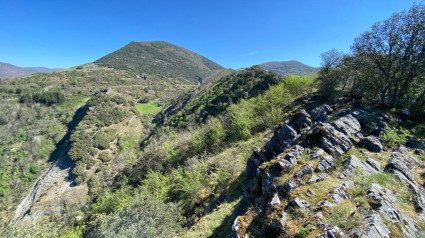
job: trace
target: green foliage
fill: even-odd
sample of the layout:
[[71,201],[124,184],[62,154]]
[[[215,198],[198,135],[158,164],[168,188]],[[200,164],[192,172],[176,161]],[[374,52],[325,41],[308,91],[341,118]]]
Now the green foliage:
[[385,133],[384,133],[380,135],[380,139],[384,142],[385,145],[390,147],[399,145],[404,144],[407,140],[406,136],[410,136],[410,135],[409,131],[406,130],[401,128],[398,130],[387,125],[385,127]]
[[306,238],[311,232],[311,230],[307,228],[301,228],[301,229],[297,231],[294,235],[294,238]]
[[109,190],[105,192],[100,196],[97,198],[96,202],[91,205],[91,212],[94,214],[103,214],[101,213],[108,214],[114,212],[118,212],[123,210],[126,205],[128,205],[129,200],[133,197],[132,191],[126,188],[124,188],[114,192],[110,191]]
[[84,237],[122,237],[135,238],[144,237],[148,238],[153,237],[175,237],[178,233],[183,231],[182,227],[184,220],[176,206],[171,204],[167,204],[160,200],[150,195],[144,189],[129,197],[127,193],[123,194],[126,202],[122,203],[123,199],[119,197],[115,198],[119,200],[118,205],[110,199],[107,200],[114,205],[106,205],[107,209],[101,211],[109,211],[116,210],[117,206],[119,210],[106,215],[102,214],[93,216],[93,220],[89,222],[87,228],[84,232]]
[[151,114],[154,115],[161,111],[161,108],[159,107],[154,103],[141,103],[143,104],[139,104],[135,105],[135,107],[140,114],[143,115],[147,115]]
[[[134,73],[139,74],[154,74],[166,77],[181,78],[197,83],[198,77],[205,78],[214,72],[214,71],[223,69],[221,66],[201,56],[166,42],[154,41],[156,42],[132,42],[120,49],[96,61],[95,64],[103,66],[110,67],[117,69],[130,70]],[[165,63],[158,63],[159,60]]]
[[114,139],[115,133],[99,132],[95,134],[93,143],[94,147],[101,149],[101,150],[108,149],[110,146],[111,141]]
[[19,101],[22,103],[31,103],[35,102],[44,104],[48,105],[64,103],[65,97],[59,89],[49,89],[51,90],[41,92],[39,93],[31,93],[27,92],[20,95]]
[[356,213],[356,209],[355,204],[354,204],[350,201],[347,200],[339,204],[333,208],[332,209],[329,216],[326,220],[327,223],[330,224],[337,226],[342,229],[346,231],[348,231],[356,227],[361,227],[362,223],[362,218],[361,218],[359,213]]
[[108,162],[112,160],[112,158],[110,154],[108,152],[104,151],[100,153],[98,157],[102,162]]
[[80,184],[85,181],[88,177],[87,172],[86,170],[87,166],[84,162],[78,161],[75,168],[73,168],[72,173],[75,177],[76,175],[75,182],[78,184]]

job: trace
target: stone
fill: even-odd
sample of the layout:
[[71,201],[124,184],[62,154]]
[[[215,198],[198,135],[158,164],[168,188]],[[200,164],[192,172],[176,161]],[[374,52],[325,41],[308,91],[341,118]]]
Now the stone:
[[312,160],[316,159],[320,157],[324,154],[324,150],[322,149],[318,149],[312,156],[311,155],[309,159]]
[[298,187],[298,184],[293,180],[290,180],[286,181],[282,187],[282,190],[284,194],[289,195],[291,191]]
[[237,217],[236,217],[232,225],[232,230],[234,233],[234,237],[241,238],[246,238],[249,236],[245,234],[245,232],[247,225],[245,221],[245,217],[243,216],[239,216]]
[[291,153],[287,153],[285,157],[283,158],[288,161],[292,164],[294,165],[297,164],[298,158],[299,160],[302,156],[302,152],[289,152]]
[[302,109],[299,114],[298,113],[297,119],[295,123],[298,130],[301,131],[310,127],[312,122],[309,114],[303,109]]
[[315,170],[317,172],[325,172],[327,173],[331,171],[336,169],[336,165],[333,158],[330,156],[324,156],[322,160],[320,161]]
[[331,195],[331,200],[337,204],[341,203],[343,200],[348,198],[347,189],[348,188],[344,185],[338,185],[332,190]]
[[415,149],[414,154],[419,155],[424,155],[425,154],[425,150],[419,149]]
[[386,238],[390,237],[391,232],[389,228],[385,223],[381,216],[378,212],[372,212],[363,216],[363,222],[365,223],[366,227],[364,231],[364,235],[360,237],[365,238]]
[[406,146],[402,145],[400,145],[400,147],[398,149],[399,152],[404,153],[408,153],[410,151]]
[[328,116],[333,110],[328,105],[324,105],[324,106],[317,108],[313,109],[310,114],[313,120],[319,122],[327,122],[328,120]]
[[301,170],[296,173],[295,177],[298,178],[302,178],[306,176],[307,175],[312,173],[314,168],[312,164],[308,164],[304,166]]
[[361,145],[362,146],[370,151],[378,153],[382,151],[383,150],[383,146],[382,144],[376,136],[367,136],[369,137],[365,137],[359,140],[361,141],[359,142]]
[[340,228],[336,226],[330,225],[325,224],[324,227],[324,232],[315,237],[318,238],[346,238],[348,237]]
[[272,199],[270,203],[270,207],[272,207],[276,205],[280,205],[281,201],[279,198],[277,194],[275,194]]
[[351,141],[348,136],[336,130],[333,126],[328,123],[319,122],[315,124],[315,125],[309,132],[306,138],[306,143],[311,145],[320,147],[329,154],[340,156],[348,151],[351,147],[353,143]]
[[315,195],[315,193],[312,189],[308,189],[306,193],[306,196],[310,197]]
[[304,200],[297,198],[294,199],[290,201],[290,205],[295,208],[308,208],[310,205],[310,203]]
[[293,167],[292,162],[291,164],[288,160],[282,159],[280,160],[276,163],[275,168],[278,172],[283,173],[289,172]]
[[329,177],[328,176],[326,173],[319,173],[321,174],[314,175],[313,174],[309,180],[308,180],[307,184],[310,184],[319,182],[324,180]]
[[399,171],[406,177],[411,181],[414,181],[414,177],[413,174],[406,163],[403,162],[402,158],[393,158],[388,161],[386,167],[385,165],[384,171],[392,172],[395,171]]
[[302,152],[300,153],[304,152],[305,149],[301,146],[300,145],[296,145],[291,148],[291,152]]
[[259,169],[258,169],[260,164],[260,160],[256,158],[253,156],[252,156],[248,159],[247,163],[246,168],[248,178],[251,179],[257,177],[259,174]]
[[368,164],[376,170],[378,171],[382,170],[380,168],[380,164],[376,161],[371,158],[367,158],[366,161],[367,165]]
[[286,124],[276,131],[274,136],[276,137],[277,141],[281,146],[286,147],[288,141],[290,141],[297,137],[298,134],[297,133],[295,129],[290,126]]
[[[375,160],[369,159],[370,163],[360,160],[360,159],[353,155],[350,155],[347,160],[344,164],[344,169],[340,176],[340,178],[349,178],[355,175],[357,172],[361,172],[365,175],[370,175],[379,172],[379,170],[375,168],[378,162],[374,161]],[[369,164],[371,163],[374,164],[373,166]]]
[[340,118],[334,122],[332,124],[336,130],[337,130],[343,133],[348,136],[351,136],[361,131],[361,126],[358,120],[353,116],[349,114]]

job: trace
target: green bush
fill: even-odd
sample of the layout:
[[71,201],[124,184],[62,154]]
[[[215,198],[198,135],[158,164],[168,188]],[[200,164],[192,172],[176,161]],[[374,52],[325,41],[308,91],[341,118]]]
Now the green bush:
[[80,161],[78,161],[75,168],[73,168],[72,173],[75,177],[76,176],[75,181],[78,185],[79,184],[83,182],[87,179],[88,175],[86,170],[87,166],[86,164]]
[[[183,232],[183,227],[184,219],[175,205],[167,204],[160,200],[150,195],[144,190],[140,190],[131,196],[126,192],[120,196],[115,196],[114,199],[107,199],[113,204],[118,200],[118,204],[105,206],[108,209],[99,210],[102,214],[93,216],[93,220],[88,223],[87,227],[84,231],[84,237],[102,237],[106,238],[113,237],[143,238],[160,237],[176,237],[178,233]],[[115,211],[112,213],[108,214],[107,211]],[[122,197],[126,198],[124,203]]]
[[411,135],[410,134],[409,131],[402,129],[398,130],[394,128],[392,128],[387,125],[385,127],[385,133],[384,133],[380,135],[380,139],[384,142],[385,145],[390,147],[395,146],[397,146],[406,143],[407,139],[406,137]]
[[94,139],[94,147],[98,148],[102,150],[107,149],[110,147],[110,143],[112,139],[109,135],[104,132],[99,132],[95,134]]
[[105,152],[101,152],[98,157],[102,162],[108,162],[112,160],[112,158],[110,154],[108,152],[104,151]]
[[306,238],[311,232],[311,230],[307,228],[301,228],[301,229],[297,231],[294,235],[294,238]]

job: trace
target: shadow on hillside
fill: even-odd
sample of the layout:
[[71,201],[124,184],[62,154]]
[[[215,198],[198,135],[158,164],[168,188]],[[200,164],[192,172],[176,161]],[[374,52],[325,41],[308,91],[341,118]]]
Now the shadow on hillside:
[[66,179],[69,182],[74,181],[75,177],[71,172],[75,166],[75,162],[70,159],[68,155],[68,152],[70,148],[70,138],[73,131],[80,122],[84,117],[88,111],[88,107],[84,106],[78,109],[75,114],[72,120],[67,125],[67,131],[64,137],[57,143],[56,148],[51,154],[49,158],[48,162],[54,163],[62,170],[70,168],[69,173]]
[[230,232],[233,221],[238,216],[246,213],[248,206],[248,202],[244,197],[245,190],[248,185],[249,181],[247,177],[246,172],[243,172],[229,187],[229,188],[218,197],[215,202],[213,202],[207,211],[203,214],[204,216],[213,212],[214,212],[219,205],[225,203],[231,203],[239,199],[241,199],[233,208],[232,213],[224,218],[222,222],[219,226],[215,228],[211,236],[209,237],[229,237]]

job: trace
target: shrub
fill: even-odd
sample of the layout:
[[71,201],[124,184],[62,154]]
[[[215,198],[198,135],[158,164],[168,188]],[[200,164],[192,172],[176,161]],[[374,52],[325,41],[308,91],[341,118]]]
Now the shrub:
[[305,238],[311,233],[310,229],[306,228],[301,228],[301,229],[297,231],[294,235],[294,238]]
[[108,162],[112,160],[112,158],[110,154],[108,152],[104,151],[105,152],[101,152],[98,157],[102,162]]
[[380,137],[386,146],[391,146],[389,147],[396,146],[402,144],[403,144],[408,140],[405,138],[411,134],[406,130],[403,129],[397,130],[386,125],[385,128],[385,133],[381,134]]
[[[125,203],[121,203],[120,209],[109,208],[115,210],[120,210],[107,215],[103,214],[95,215],[92,220],[88,225],[84,232],[84,237],[103,237],[107,238],[112,237],[146,238],[155,237],[176,237],[178,233],[183,232],[182,226],[184,222],[184,218],[180,214],[177,206],[171,204],[167,204],[160,200],[150,195],[144,190],[140,190],[134,196],[128,196],[127,192],[123,197],[128,198]],[[119,200],[122,201],[120,197],[115,197]]]
[[109,135],[103,132],[99,132],[95,134],[94,139],[94,147],[98,148],[102,150],[107,149],[110,147],[110,143],[112,139]]

